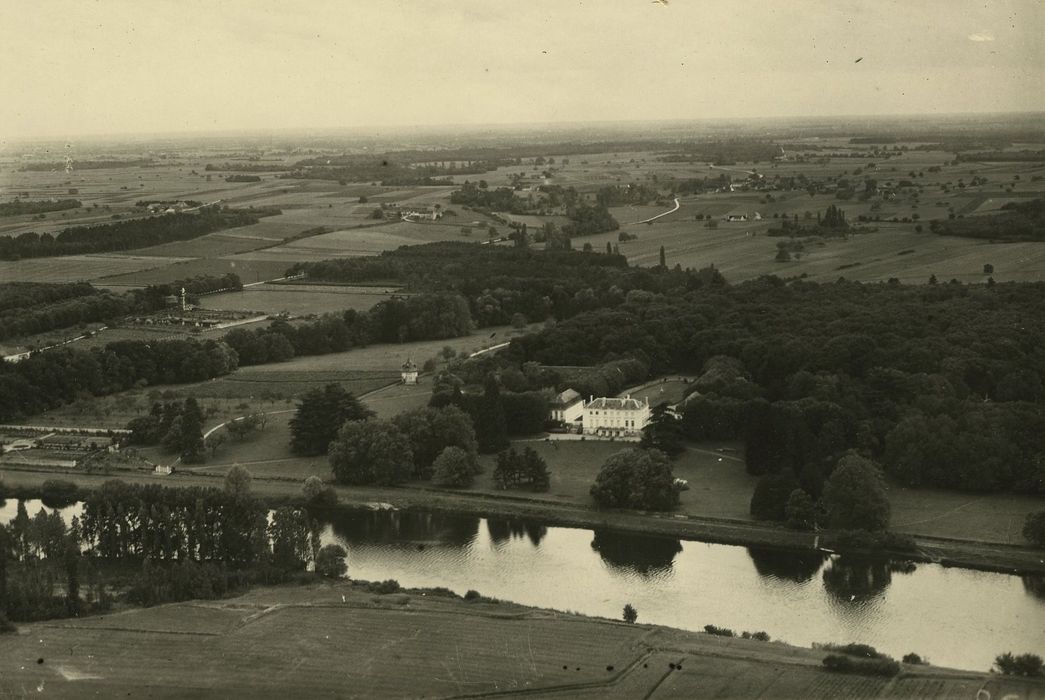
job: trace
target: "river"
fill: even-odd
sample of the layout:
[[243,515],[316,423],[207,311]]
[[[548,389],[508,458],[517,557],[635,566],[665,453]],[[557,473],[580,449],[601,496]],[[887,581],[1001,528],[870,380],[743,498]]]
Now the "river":
[[[348,575],[359,580],[395,579],[405,587],[446,587],[460,594],[473,589],[486,596],[537,606],[619,619],[626,602],[637,608],[639,621],[701,631],[707,623],[740,631],[765,631],[773,638],[808,647],[815,642],[863,642],[898,658],[913,651],[939,665],[985,672],[999,652],[1045,653],[1045,579],[922,564],[861,559],[820,553],[723,545],[606,531],[544,526],[540,524],[461,515],[387,511],[343,511],[325,523],[323,542],[338,542],[348,550]],[[10,499],[0,510],[0,523],[14,516],[17,503]],[[41,508],[38,500],[26,502],[30,516]],[[63,512],[67,518],[79,511],[76,504]]]

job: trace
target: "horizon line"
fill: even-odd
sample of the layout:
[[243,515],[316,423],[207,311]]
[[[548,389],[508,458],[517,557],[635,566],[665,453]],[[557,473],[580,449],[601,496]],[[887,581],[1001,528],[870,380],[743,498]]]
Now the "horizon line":
[[395,124],[339,126],[290,126],[121,132],[90,132],[19,137],[0,137],[0,147],[12,144],[43,144],[77,139],[106,140],[164,138],[170,139],[215,138],[236,136],[253,137],[297,134],[351,132],[371,132],[375,136],[413,130],[430,133],[457,129],[463,133],[492,130],[556,128],[560,129],[594,127],[621,127],[657,124],[711,124],[725,122],[750,123],[781,122],[801,120],[821,121],[844,120],[877,120],[927,118],[947,119],[997,116],[1026,118],[1041,115],[1045,118],[1045,109],[1023,110],[862,114],[806,115],[731,116],[569,121],[490,122],[469,123],[447,122],[428,124]]

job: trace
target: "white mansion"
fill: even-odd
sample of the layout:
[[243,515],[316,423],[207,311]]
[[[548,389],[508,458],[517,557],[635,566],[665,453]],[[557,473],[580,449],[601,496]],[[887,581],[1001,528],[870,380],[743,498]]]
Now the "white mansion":
[[592,397],[586,403],[576,391],[569,389],[554,397],[551,404],[551,420],[562,424],[567,431],[600,437],[627,438],[637,438],[649,421],[651,413],[648,399],[638,400],[628,396],[620,398]]

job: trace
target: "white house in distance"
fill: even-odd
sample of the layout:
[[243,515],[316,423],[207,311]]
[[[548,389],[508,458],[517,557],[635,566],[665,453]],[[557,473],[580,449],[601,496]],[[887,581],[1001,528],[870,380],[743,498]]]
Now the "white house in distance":
[[418,382],[418,366],[409,359],[401,366],[401,379],[403,384],[410,385],[416,385]]
[[588,435],[608,437],[637,437],[650,420],[651,412],[647,397],[641,401],[629,396],[621,398],[593,398],[583,406],[583,432]]
[[550,405],[550,420],[561,423],[569,429],[579,429],[584,413],[584,402],[581,396],[572,389],[567,389],[553,398]]

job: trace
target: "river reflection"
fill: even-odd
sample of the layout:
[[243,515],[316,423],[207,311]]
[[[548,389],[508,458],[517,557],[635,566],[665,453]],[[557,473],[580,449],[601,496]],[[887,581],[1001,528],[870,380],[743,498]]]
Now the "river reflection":
[[1045,575],[1035,574],[1025,575],[1021,577],[1024,588],[1027,592],[1039,599],[1045,601]]
[[530,522],[511,519],[498,519],[492,518],[487,520],[487,529],[491,540],[497,544],[502,544],[516,538],[520,539],[525,538],[535,547],[539,547],[547,532],[547,527]]
[[[806,646],[816,642],[864,642],[896,657],[914,651],[941,665],[985,671],[1001,651],[1041,653],[1045,646],[1045,577],[1024,577],[923,564],[914,569],[897,562],[797,551],[731,546],[597,530],[551,527],[537,522],[428,512],[388,511],[340,511],[322,518],[322,542],[342,544],[348,551],[348,573],[353,578],[371,580],[397,579],[405,587],[446,587],[462,595],[471,588],[489,596],[526,604],[618,619],[626,602],[637,608],[640,622],[698,630],[709,624],[749,631],[766,631],[774,638]],[[17,500],[9,499],[0,509],[0,522],[8,522],[16,514]],[[81,510],[78,504],[60,511],[67,522]],[[30,517],[42,508],[39,500],[25,503]]]
[[611,568],[630,570],[645,576],[662,576],[671,569],[675,556],[682,551],[682,543],[676,539],[624,533],[602,529],[596,529],[590,545]]
[[829,556],[819,551],[809,550],[788,550],[759,547],[748,547],[747,551],[759,575],[769,578],[773,578],[796,583],[804,583],[810,581],[823,565]]
[[464,547],[475,539],[479,531],[480,521],[478,517],[433,512],[401,511],[340,510],[323,514],[323,520],[330,525],[335,535],[348,544],[413,544],[421,547],[437,545]]

